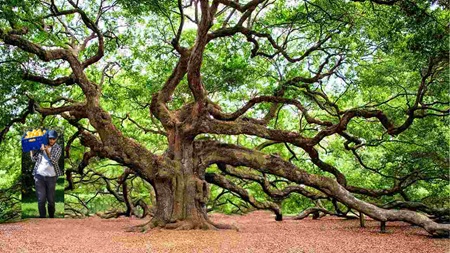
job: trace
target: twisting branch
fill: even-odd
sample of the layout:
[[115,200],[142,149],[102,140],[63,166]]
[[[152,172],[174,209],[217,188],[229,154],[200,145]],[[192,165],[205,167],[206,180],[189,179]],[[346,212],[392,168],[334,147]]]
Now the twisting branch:
[[59,86],[63,84],[67,85],[71,85],[75,83],[75,80],[73,74],[69,76],[65,77],[60,77],[56,79],[50,79],[40,76],[31,74],[27,72],[23,74],[23,79],[26,80],[37,82],[48,85],[49,86]]
[[319,119],[311,117],[306,109],[299,101],[292,99],[285,98],[272,96],[261,96],[252,99],[247,102],[243,107],[231,114],[226,114],[221,112],[217,108],[213,106],[209,107],[210,113],[217,119],[222,120],[231,121],[235,120],[246,112],[256,104],[264,102],[280,103],[285,104],[290,104],[295,106],[302,112],[306,119],[310,124],[314,123],[319,125],[330,126],[333,124],[330,122],[324,122]]
[[406,201],[399,201],[395,200],[397,201],[392,201],[382,205],[380,205],[380,207],[388,209],[406,209],[415,211],[419,211],[429,214],[427,215],[432,215],[434,219],[440,222],[445,221],[450,221],[450,210],[447,208],[434,208],[426,205],[420,202]]
[[207,182],[217,185],[223,188],[231,191],[239,195],[243,200],[248,202],[253,206],[259,209],[267,209],[271,210],[275,213],[277,222],[282,220],[281,208],[274,203],[268,201],[264,202],[259,202],[254,199],[254,197],[249,194],[244,188],[240,187],[224,177],[220,175],[213,173],[206,173],[205,178]]
[[196,40],[191,52],[189,59],[189,67],[187,70],[187,76],[189,87],[194,97],[195,101],[203,101],[205,98],[205,90],[202,83],[200,72],[201,67],[203,59],[203,53],[208,42],[207,37],[208,30],[209,30],[213,23],[214,16],[217,10],[219,4],[216,0],[212,2],[211,6],[209,6],[209,1],[204,0],[200,0],[201,15],[201,19],[198,27]]
[[253,0],[244,5],[239,4],[239,1],[222,0],[218,0],[221,4],[232,7],[232,8],[237,10],[242,13],[244,13],[249,10],[249,9],[254,8],[259,4],[260,4],[266,1],[267,0]]
[[[63,49],[45,49],[41,46],[35,43],[29,41],[25,39],[17,33],[13,31],[7,32],[0,28],[0,38],[4,43],[9,45],[16,46],[27,52],[34,54],[39,57],[39,59],[46,62],[63,59],[67,59],[69,52]],[[22,34],[27,34],[28,30],[24,27]]]
[[28,103],[28,104],[27,108],[22,111],[17,118],[14,118],[10,121],[1,129],[0,134],[0,143],[2,143],[6,135],[9,131],[12,125],[16,123],[25,123],[25,121],[29,114],[33,113],[34,111],[34,107],[35,101],[32,99],[30,99]]
[[395,180],[400,180],[400,178],[399,177],[387,175],[381,172],[380,169],[376,169],[368,166],[364,163],[361,157],[357,152],[355,149],[351,149],[352,154],[357,158],[357,160],[362,167],[386,178],[397,179]]
[[21,201],[20,196],[22,187],[20,180],[16,180],[10,188],[2,189],[0,187],[0,221],[4,222],[11,221],[15,221],[20,219],[21,211],[21,205],[20,207]]
[[[271,120],[277,115],[277,111],[279,112],[283,105],[281,105],[277,103],[272,103],[271,107],[269,109],[264,117],[261,121],[261,124],[266,125],[268,125]],[[285,93],[285,88],[286,87],[282,86],[274,93],[274,96],[279,97],[283,97],[283,96]]]
[[[332,215],[334,215],[334,213],[322,207],[311,207],[304,210],[299,214],[292,219],[297,220],[301,220],[308,217],[309,215],[313,214],[313,219],[318,219],[327,214]],[[318,213],[323,213],[323,215],[322,216]]]
[[163,131],[159,130],[157,130],[146,128],[141,125],[133,119],[130,116],[128,112],[124,118],[121,118],[123,121],[128,119],[130,121],[140,129],[146,134],[147,133],[159,134],[160,135],[167,136],[167,133]]
[[174,39],[171,42],[172,46],[180,53],[182,53],[183,50],[180,48],[179,43],[184,24],[184,18],[185,18],[183,10],[182,1],[183,0],[178,0],[178,8],[180,12],[180,23],[176,34]]
[[[325,193],[329,196],[344,204],[350,208],[355,209],[377,220],[384,221],[403,221],[423,227],[431,234],[439,236],[448,236],[450,233],[450,225],[446,224],[438,224],[434,222],[427,217],[412,211],[402,210],[389,210],[383,209],[369,203],[360,200],[353,195],[341,185],[332,179],[327,177],[317,175],[313,175],[278,157],[265,154],[261,152],[233,145],[216,143],[207,140],[199,151],[203,165],[206,167],[212,164],[223,163],[235,166],[245,166],[259,171],[264,173],[268,173],[285,178],[293,182],[313,187]],[[221,154],[227,154],[225,157]]]
[[85,68],[93,64],[98,61],[103,57],[104,53],[104,38],[102,33],[99,29],[95,22],[90,19],[84,11],[79,8],[78,8],[77,4],[72,1],[73,0],[68,0],[70,4],[74,7],[76,12],[80,15],[85,25],[91,30],[95,33],[98,39],[98,46],[97,53],[93,56],[89,58],[82,63],[83,68]]
[[[225,28],[219,29],[208,34],[208,41],[218,38],[231,36],[237,33],[240,33],[246,36],[247,40],[253,44],[252,57],[259,55],[270,59],[274,58],[276,55],[280,54],[291,63],[299,62],[303,60],[314,52],[320,50],[323,44],[324,44],[331,39],[332,35],[330,34],[316,42],[317,43],[305,50],[301,56],[294,58],[291,57],[282,46],[278,45],[276,41],[270,34],[257,32],[242,26],[237,25],[230,28]],[[274,49],[276,49],[275,53],[271,55],[259,51],[260,46],[258,42],[254,37],[266,38]]]
[[151,113],[164,125],[172,125],[174,120],[171,113],[167,107],[166,103],[170,101],[173,93],[180,82],[187,72],[187,68],[189,59],[189,55],[186,50],[181,56],[171,75],[165,83],[161,91],[153,95],[151,104],[150,109]]
[[74,112],[75,114],[79,114],[85,112],[86,108],[86,104],[76,103],[71,105],[58,107],[52,107],[48,108],[40,107],[39,105],[35,105],[35,110],[44,116],[61,114],[65,112]]
[[266,194],[273,199],[276,203],[280,203],[283,199],[288,198],[291,193],[298,193],[308,198],[313,200],[322,199],[327,199],[327,196],[319,193],[314,193],[307,190],[304,186],[300,185],[290,185],[285,187],[281,190],[277,189],[278,188],[271,187],[271,182],[265,177],[260,176],[248,173],[244,173],[244,172],[232,167],[225,164],[219,163],[217,165],[220,170],[225,173],[234,177],[241,179],[245,179],[253,181],[259,183]]
[[[143,218],[151,213],[146,203],[141,199],[132,199],[131,195],[132,187],[129,187],[127,182],[133,180],[136,176],[129,177],[130,174],[133,174],[129,168],[125,168],[123,174],[118,177],[108,177],[101,173],[91,169],[79,175],[79,180],[71,184],[97,184],[103,182],[106,191],[102,191],[98,190],[96,194],[87,201],[82,200],[80,197],[74,194],[69,194],[78,199],[79,203],[89,212],[89,208],[87,204],[99,194],[112,194],[116,200],[121,203],[124,203],[126,207],[126,211],[109,210],[104,214],[98,214],[103,218],[118,217],[122,215],[129,217],[133,215],[142,218]],[[139,206],[143,209],[143,214],[139,216],[137,208]],[[122,187],[122,191],[120,191],[120,187]]]

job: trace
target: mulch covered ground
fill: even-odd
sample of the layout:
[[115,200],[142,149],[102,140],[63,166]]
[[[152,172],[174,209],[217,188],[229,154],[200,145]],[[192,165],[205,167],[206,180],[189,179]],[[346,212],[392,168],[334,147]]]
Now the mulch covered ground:
[[287,220],[280,222],[276,222],[273,215],[267,212],[257,211],[244,216],[229,216],[218,214],[213,214],[211,219],[215,222],[235,225],[240,230],[198,231],[182,231],[152,230],[146,233],[125,232],[130,226],[142,224],[143,220],[132,218],[122,218],[106,220],[95,217],[84,219],[29,219],[18,223],[0,224],[0,252],[78,252],[82,253],[151,252],[301,252],[309,253],[314,252],[413,252],[450,252],[450,239],[434,239],[429,237],[425,230],[400,222],[387,223],[387,233],[383,234],[379,233],[379,223],[374,221],[366,220],[366,228],[360,228],[358,220],[344,220],[336,218],[323,218],[319,220],[306,219],[301,221]]

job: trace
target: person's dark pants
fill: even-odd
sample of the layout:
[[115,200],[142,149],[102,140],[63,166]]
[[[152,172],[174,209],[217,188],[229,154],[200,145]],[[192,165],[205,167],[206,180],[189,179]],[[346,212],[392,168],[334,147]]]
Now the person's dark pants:
[[40,218],[46,218],[46,210],[45,206],[47,200],[48,204],[48,212],[50,218],[54,218],[55,210],[55,191],[57,176],[51,177],[47,177],[36,174],[34,177],[35,181],[35,185],[38,202],[38,206]]

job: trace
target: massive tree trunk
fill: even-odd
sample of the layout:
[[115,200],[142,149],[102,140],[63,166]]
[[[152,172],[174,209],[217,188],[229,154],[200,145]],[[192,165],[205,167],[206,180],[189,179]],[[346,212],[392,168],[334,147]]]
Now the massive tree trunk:
[[157,174],[152,183],[156,196],[156,209],[155,214],[151,221],[143,227],[145,229],[155,227],[161,227],[171,229],[202,229],[227,228],[227,226],[213,224],[208,218],[206,208],[206,203],[209,197],[209,187],[204,179],[204,172],[198,170],[198,166],[194,157],[194,153],[193,140],[180,133],[180,131],[170,128],[168,132],[169,144],[169,149],[166,153],[168,159],[172,159],[173,163],[173,174],[168,177],[159,177]]
[[197,228],[201,228],[206,229],[212,227],[206,215],[205,202],[208,198],[206,183],[192,174],[181,174],[181,173],[168,180],[155,180],[154,186],[156,195],[156,211],[150,226],[158,226],[168,228],[190,229]]
[[209,223],[207,217],[205,205],[209,195],[208,188],[205,181],[201,179],[199,174],[194,165],[193,152],[193,145],[191,140],[183,140],[182,136],[175,136],[175,140],[170,148],[173,153],[173,158],[177,166],[174,170],[174,175],[168,179],[155,179],[154,184],[156,195],[157,204],[155,216],[152,222],[154,226],[164,226],[167,228],[178,228],[182,229],[201,228],[209,228]]

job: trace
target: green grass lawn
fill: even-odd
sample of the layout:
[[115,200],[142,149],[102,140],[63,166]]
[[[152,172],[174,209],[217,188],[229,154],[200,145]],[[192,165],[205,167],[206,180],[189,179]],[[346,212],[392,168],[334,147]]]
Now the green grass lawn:
[[[39,217],[38,205],[36,195],[34,192],[28,196],[22,197],[22,219],[27,218],[34,218]],[[55,217],[59,218],[63,218],[64,216],[64,177],[59,177],[57,181],[55,196]],[[48,212],[47,215],[48,218]]]

